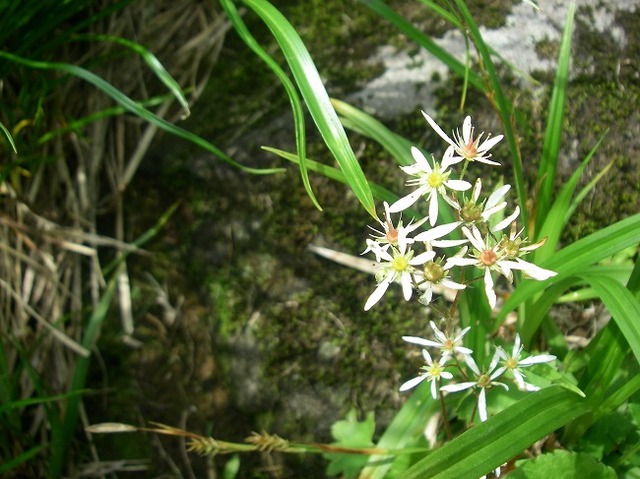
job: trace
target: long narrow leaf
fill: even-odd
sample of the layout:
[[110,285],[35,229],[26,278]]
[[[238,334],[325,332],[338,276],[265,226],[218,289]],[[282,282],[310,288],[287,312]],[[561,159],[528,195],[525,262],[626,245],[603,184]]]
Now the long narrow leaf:
[[576,394],[558,386],[552,386],[526,396],[518,402],[452,440],[416,464],[403,475],[403,479],[453,479],[477,477],[490,472],[520,453],[536,441],[576,418],[588,412],[586,402]]
[[575,6],[576,2],[572,1],[569,8],[561,43],[557,69],[549,112],[549,116],[544,140],[542,156],[538,172],[538,181],[540,189],[536,204],[537,211],[536,230],[540,228],[545,220],[551,204],[551,196],[553,191],[556,175],[558,154],[560,147],[564,109],[570,62],[571,44]]
[[545,261],[540,263],[540,266],[557,272],[557,276],[541,282],[539,281],[527,280],[518,285],[506,302],[497,317],[496,324],[501,324],[508,313],[516,308],[522,303],[531,299],[546,288],[570,276],[584,271],[587,267],[613,255],[617,252],[640,243],[640,214],[637,214],[598,231],[562,249]]
[[454,0],[457,6],[471,38],[480,56],[491,87],[488,94],[493,98],[504,127],[504,133],[510,150],[518,200],[521,207],[521,219],[524,226],[528,228],[528,213],[525,207],[528,197],[525,186],[521,155],[514,126],[512,122],[513,110],[502,89],[492,58],[490,50],[483,38],[477,25],[464,1],[460,0]]
[[534,257],[537,262],[542,261],[553,254],[557,247],[562,232],[570,216],[570,211],[578,205],[571,202],[575,189],[584,170],[589,163],[607,133],[604,133],[601,137],[569,179],[564,185],[555,200],[537,236],[541,238],[547,237],[547,241],[544,248],[535,251]]
[[296,143],[296,149],[300,160],[299,166],[302,182],[309,197],[315,206],[320,210],[322,209],[313,192],[308,175],[306,163],[305,124],[303,108],[296,89],[293,83],[284,71],[268,54],[258,43],[246,26],[235,6],[231,0],[221,0],[221,4],[225,10],[234,28],[238,34],[251,50],[271,69],[281,82],[288,96],[293,113]]
[[285,171],[280,168],[260,169],[247,167],[235,161],[219,149],[204,139],[157,116],[124,94],[102,78],[83,68],[74,65],[61,63],[36,61],[17,56],[0,50],[0,57],[15,63],[37,69],[62,71],[82,79],[94,85],[113,99],[124,108],[161,129],[191,142],[208,151],[227,163],[246,172],[256,174],[271,174]]
[[343,127],[335,111],[332,106],[324,85],[307,49],[295,30],[286,19],[275,7],[265,0],[244,0],[245,4],[255,12],[270,29],[279,45],[287,61],[313,119],[327,146],[337,161],[355,195],[368,213],[375,218],[377,218],[373,197],[365,176],[352,149]]
[[578,275],[583,279],[597,292],[600,298],[611,314],[613,318],[622,332],[638,361],[640,364],[640,303],[626,287],[614,279],[598,275],[585,273]]

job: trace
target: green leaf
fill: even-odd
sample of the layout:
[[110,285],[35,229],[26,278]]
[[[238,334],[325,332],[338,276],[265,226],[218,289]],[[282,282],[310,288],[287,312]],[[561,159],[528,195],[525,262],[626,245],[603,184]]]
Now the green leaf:
[[306,140],[304,113],[300,99],[296,89],[293,83],[281,67],[269,55],[259,44],[253,36],[243,21],[240,14],[231,0],[221,0],[221,4],[225,10],[236,31],[242,39],[263,62],[271,69],[281,82],[288,96],[293,114],[297,152],[300,159],[299,166],[302,182],[309,197],[315,206],[320,210],[322,209],[314,194],[309,180],[306,163],[306,149],[305,138]]
[[[356,410],[352,408],[347,414],[346,419],[335,422],[331,429],[332,435],[337,441],[332,445],[348,448],[369,448],[374,445],[372,440],[375,429],[374,413],[369,411],[364,421],[358,421]],[[323,454],[330,462],[327,469],[327,474],[331,475],[342,474],[348,478],[354,477],[360,470],[368,460],[367,456],[340,454]]]
[[594,274],[581,274],[580,277],[586,281],[596,292],[611,314],[613,318],[623,334],[636,358],[640,364],[640,303],[627,288],[617,281],[611,278],[593,275]]
[[561,450],[557,450],[553,452],[541,455],[535,458],[517,463],[517,469],[509,473],[508,477],[515,479],[547,479],[551,478],[558,479],[582,478],[589,479],[616,479],[617,475],[613,469],[599,462],[592,456],[582,453],[573,453]]
[[435,479],[477,477],[490,472],[520,453],[536,441],[574,419],[588,412],[585,401],[571,392],[559,386],[552,386],[528,395],[516,403],[444,445],[417,463],[404,474],[403,479]]
[[193,143],[218,157],[223,161],[246,172],[256,174],[270,174],[285,171],[282,169],[262,169],[250,168],[238,163],[212,144],[200,137],[161,118],[134,101],[112,85],[100,77],[85,69],[72,64],[39,61],[23,58],[0,50],[0,58],[36,69],[55,70],[76,76],[92,84],[109,96],[128,111],[153,124],[159,128]]
[[536,203],[536,229],[540,229],[549,212],[551,204],[551,196],[553,191],[556,175],[558,155],[563,127],[564,109],[571,54],[571,42],[575,9],[575,2],[571,1],[568,12],[561,43],[557,69],[551,101],[549,108],[549,116],[544,141],[542,155],[538,172],[538,181],[540,188]]
[[[502,323],[508,313],[516,308],[521,304],[533,298],[545,289],[562,281],[568,280],[570,276],[583,272],[590,266],[609,257],[622,250],[640,243],[640,214],[636,214],[598,231],[562,249],[538,265],[557,272],[556,276],[544,281],[525,280],[517,286],[502,308],[496,319],[495,328]],[[535,303],[531,310],[536,312],[537,321],[532,321],[526,316],[520,328],[520,333],[526,345],[539,326],[542,315],[549,309],[538,308]],[[544,295],[537,301],[544,302]]]
[[571,212],[579,204],[571,201],[576,187],[586,167],[603,140],[605,135],[603,134],[582,162],[579,168],[575,170],[568,181],[564,184],[545,219],[544,223],[536,237],[541,238],[547,237],[547,241],[544,248],[540,248],[533,253],[536,262],[540,262],[552,255],[556,249],[562,232],[570,217]]
[[304,44],[295,30],[282,14],[266,0],[242,0],[245,4],[255,12],[270,29],[281,49],[290,68],[311,115],[327,146],[337,161],[349,185],[358,199],[365,209],[372,217],[377,218],[373,197],[365,176],[351,147],[343,126],[340,122],[338,116],[332,106],[328,95],[318,72]]

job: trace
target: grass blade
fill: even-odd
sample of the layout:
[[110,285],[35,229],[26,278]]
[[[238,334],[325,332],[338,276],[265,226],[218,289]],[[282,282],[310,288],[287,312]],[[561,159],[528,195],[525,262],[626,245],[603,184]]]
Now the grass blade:
[[350,187],[367,212],[377,219],[373,197],[365,176],[351,147],[342,124],[332,106],[328,95],[309,53],[295,30],[285,18],[275,7],[265,0],[244,0],[245,4],[255,12],[270,29],[279,45],[287,61],[302,95],[307,105],[311,115],[327,146],[340,166]]
[[575,6],[575,2],[571,1],[561,43],[557,69],[551,101],[549,108],[549,117],[545,134],[542,155],[538,172],[538,182],[540,188],[536,204],[536,231],[541,228],[549,211],[556,175],[558,155],[560,147],[564,109],[570,62],[571,44]]
[[27,59],[0,50],[0,57],[15,63],[36,69],[61,71],[82,79],[92,84],[109,96],[128,111],[155,125],[161,129],[195,144],[216,156],[223,161],[246,172],[254,174],[271,174],[285,171],[280,168],[259,169],[247,167],[235,161],[219,149],[204,139],[157,116],[124,94],[105,80],[84,68],[69,64],[52,62],[45,62]]
[[293,114],[296,143],[296,149],[300,160],[299,167],[302,181],[308,196],[319,210],[323,210],[322,209],[313,192],[309,179],[306,163],[305,124],[303,108],[297,91],[293,83],[284,71],[268,54],[257,42],[246,26],[235,6],[231,0],[221,0],[221,4],[237,33],[252,51],[267,64],[281,82],[288,96]]
[[444,445],[416,464],[403,475],[403,479],[456,479],[464,477],[478,477],[493,470],[520,453],[536,441],[578,417],[588,412],[586,402],[576,394],[558,386],[552,386],[528,395],[516,403]]

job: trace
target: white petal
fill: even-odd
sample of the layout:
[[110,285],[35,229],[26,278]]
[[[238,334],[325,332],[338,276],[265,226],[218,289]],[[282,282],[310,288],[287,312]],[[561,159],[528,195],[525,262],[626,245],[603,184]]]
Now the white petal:
[[444,236],[450,233],[456,229],[462,222],[453,222],[434,227],[429,230],[416,235],[414,239],[417,241],[422,241],[426,242],[435,240]]
[[479,376],[480,375],[480,371],[473,357],[469,356],[465,356],[463,359],[467,365],[475,374]]
[[464,120],[462,129],[463,135],[463,139],[465,143],[469,143],[471,136],[472,131],[471,118],[470,116],[466,116]]
[[435,380],[432,380],[431,385],[431,393],[434,400],[437,399],[437,385]]
[[493,281],[490,270],[486,268],[484,278],[485,289],[485,293],[488,299],[491,309],[495,308],[497,300],[496,295],[493,289]]
[[464,244],[468,242],[468,240],[464,239],[460,240],[435,240],[431,242],[431,245],[435,247],[442,248],[446,248],[459,246]]
[[442,391],[451,392],[457,392],[468,389],[473,387],[478,383],[474,382],[462,382],[464,383],[450,384],[449,384],[440,388]]
[[486,205],[486,209],[491,208],[497,204],[506,194],[510,189],[512,185],[506,184],[495,190],[492,194],[491,194],[487,200]]
[[430,340],[418,337],[410,336],[402,336],[403,340],[409,343],[416,344],[421,346],[440,347],[441,345],[442,344]]
[[[425,288],[424,293],[420,296],[419,301],[424,305],[429,305],[432,299],[433,295],[431,284],[429,283],[427,287]],[[435,347],[439,347],[439,344],[438,346]]]
[[443,371],[440,373],[440,377],[446,379],[451,379],[453,378],[453,374],[449,372],[445,371]]
[[466,191],[472,187],[472,186],[469,182],[462,180],[448,180],[444,182],[444,184],[447,188],[458,191]]
[[459,156],[454,156],[454,147],[450,145],[445,152],[441,163],[441,167],[443,171],[447,170],[451,166],[460,162],[464,159]]
[[455,145],[455,143],[447,135],[437,124],[430,116],[423,111],[421,112],[433,130],[443,139],[449,144],[451,145]]
[[455,282],[448,279],[444,278],[441,282],[442,285],[450,289],[461,290],[466,288],[466,285],[458,283]]
[[485,247],[481,237],[479,231],[475,230],[470,230],[466,227],[462,227],[462,233],[467,237],[474,247],[476,249],[479,251],[484,251]]
[[557,273],[553,271],[545,269],[539,267],[534,264],[524,261],[516,257],[516,262],[518,266],[512,266],[513,269],[519,269],[523,271],[526,275],[534,279],[542,281],[557,275]]
[[519,361],[518,365],[524,367],[535,364],[543,363],[552,361],[556,359],[556,356],[552,355],[544,354],[546,355],[538,355],[529,357]]
[[490,208],[485,208],[481,215],[484,221],[488,221],[491,216],[499,211],[503,209],[507,206],[507,202],[503,202]]
[[426,379],[428,377],[424,375],[422,375],[407,381],[400,386],[399,391],[403,392],[404,391],[408,390],[416,386]]
[[413,288],[412,286],[411,275],[407,273],[403,273],[401,277],[401,286],[402,284],[403,295],[406,301],[408,301],[411,299]]
[[474,203],[477,202],[478,199],[480,195],[482,186],[481,178],[478,178],[475,183],[472,191],[472,195],[471,198]]
[[476,156],[474,160],[485,164],[497,166],[500,166],[500,163],[488,159],[480,156]]
[[430,222],[431,226],[434,226],[437,220],[438,216],[438,195],[433,190],[430,195],[429,208],[429,214]]
[[497,136],[489,138],[488,138],[479,146],[478,151],[480,152],[484,152],[489,150],[490,149],[502,140],[503,136],[504,135],[497,135]]
[[432,364],[433,366],[433,361],[429,353],[426,349],[422,349],[422,353],[423,357],[424,358],[426,363],[431,366]]
[[485,388],[481,388],[481,390],[478,397],[478,410],[481,421],[483,422],[487,420],[486,396],[486,393]]
[[411,149],[411,153],[414,159],[423,171],[430,173],[432,172],[432,168],[423,153],[416,147],[412,145]]
[[478,263],[476,259],[470,258],[461,258],[451,257],[453,258],[448,258],[445,264],[444,269],[451,269],[452,266],[462,266],[460,267],[475,265]]
[[516,207],[513,213],[509,216],[501,221],[492,228],[492,231],[497,232],[495,231],[500,231],[511,224],[517,217],[518,216],[520,211],[519,206],[516,206]]
[[436,255],[435,251],[427,251],[425,252],[420,254],[416,256],[409,261],[409,264],[414,265],[419,265],[423,264],[428,261],[432,260],[435,256]]
[[364,307],[364,310],[367,311],[380,300],[388,288],[390,283],[387,281],[382,281],[378,285],[374,291],[370,296],[367,301]]
[[411,206],[427,191],[428,187],[426,186],[422,186],[415,190],[411,193],[400,199],[390,206],[389,211],[392,213],[396,213],[405,210]]

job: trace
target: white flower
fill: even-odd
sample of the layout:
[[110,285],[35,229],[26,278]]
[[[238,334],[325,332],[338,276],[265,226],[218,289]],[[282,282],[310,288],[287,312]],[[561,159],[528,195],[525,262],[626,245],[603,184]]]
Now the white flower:
[[436,262],[432,260],[425,263],[423,267],[423,275],[424,280],[417,285],[423,292],[419,299],[422,304],[427,305],[431,302],[434,286],[439,285],[450,289],[459,290],[466,288],[466,285],[455,282],[450,279],[449,272],[453,265],[447,267],[442,265],[443,258],[439,258]]
[[458,129],[453,133],[454,139],[452,140],[437,124],[430,116],[423,111],[423,116],[438,135],[454,148],[458,158],[468,161],[476,161],[492,165],[501,165],[489,159],[492,155],[488,151],[502,139],[503,135],[493,137],[489,134],[481,144],[481,141],[484,132],[480,133],[475,139],[473,135],[474,131],[471,121],[471,117],[467,116],[464,120],[462,130],[462,135]]
[[[376,255],[376,261],[381,262],[378,252],[381,249],[386,251],[391,246],[401,247],[401,245],[406,246],[413,243],[414,239],[410,238],[408,235],[428,220],[426,217],[416,222],[410,222],[407,226],[403,226],[401,217],[398,221],[398,223],[395,227],[392,221],[388,203],[384,201],[385,217],[385,221],[379,221],[382,227],[382,231],[370,227],[377,235],[371,235],[375,241],[367,240],[367,247],[363,253],[372,252]],[[373,243],[379,244],[381,248],[377,248]]]
[[391,283],[396,282],[400,283],[402,287],[405,300],[409,300],[412,297],[414,277],[421,279],[422,274],[415,266],[420,265],[432,259],[435,254],[433,251],[428,251],[414,257],[414,251],[405,244],[400,244],[398,248],[391,246],[390,252],[379,247],[375,252],[376,256],[382,260],[375,275],[378,285],[365,304],[364,311],[368,310],[379,301],[386,291]]
[[[508,183],[496,189],[485,201],[478,203],[482,187],[482,183],[479,177],[473,187],[471,198],[464,201],[463,205],[458,207],[458,211],[465,224],[473,228],[480,229],[486,231],[493,215],[503,210],[507,205],[506,201],[502,201],[504,197],[511,187]],[[519,207],[516,207],[515,211],[506,218],[494,225],[490,230],[494,232],[502,230],[516,219],[519,214]]]
[[435,340],[431,340],[413,336],[403,336],[402,339],[407,342],[421,346],[434,347],[439,349],[443,357],[455,356],[456,354],[465,355],[470,355],[474,351],[461,345],[463,336],[472,328],[467,327],[460,331],[457,335],[449,334],[447,335],[438,328],[432,320],[430,326],[434,332]]
[[486,390],[495,385],[501,386],[508,390],[508,386],[503,383],[495,381],[503,372],[502,368],[495,370],[500,358],[498,351],[496,351],[486,372],[482,373],[473,359],[470,355],[464,355],[464,361],[476,376],[476,380],[456,384],[452,384],[441,387],[441,391],[456,392],[476,387],[480,389],[478,396],[478,410],[480,418],[483,423],[487,419],[486,396]]
[[483,239],[477,229],[470,230],[462,226],[462,231],[472,244],[474,249],[472,258],[464,258],[452,257],[447,260],[447,265],[464,266],[472,265],[484,270],[484,279],[485,293],[489,301],[491,308],[495,307],[497,299],[493,288],[495,283],[490,272],[494,271],[503,275],[511,283],[513,279],[512,270],[521,270],[529,277],[539,280],[544,280],[556,275],[553,271],[547,270],[517,258],[513,262],[500,244],[489,235]]
[[417,377],[407,381],[400,386],[400,391],[406,391],[416,386],[426,379],[431,383],[431,392],[434,399],[437,399],[437,382],[443,378],[446,379],[451,379],[454,377],[451,373],[444,370],[444,367],[447,357],[443,355],[438,362],[434,362],[427,350],[423,349],[422,354],[426,364],[421,367],[421,371]]
[[448,148],[440,166],[434,159],[434,167],[431,166],[423,154],[418,148],[412,146],[411,151],[415,164],[401,168],[408,174],[417,178],[406,181],[407,185],[419,187],[408,195],[395,202],[388,210],[393,213],[401,211],[410,207],[422,196],[428,195],[429,205],[429,219],[431,226],[435,225],[438,215],[438,194],[452,206],[456,203],[447,196],[447,189],[458,191],[465,191],[471,188],[471,184],[461,180],[448,180],[451,173],[447,168],[462,160],[453,158],[453,148]]
[[532,356],[522,359],[520,359],[524,347],[518,334],[516,334],[515,341],[511,355],[508,355],[506,351],[501,347],[498,348],[498,353],[504,365],[499,369],[503,372],[507,370],[511,372],[519,388],[525,391],[535,391],[540,388],[524,381],[524,375],[519,368],[523,368],[536,364],[553,361],[557,358],[554,355],[546,354]]

